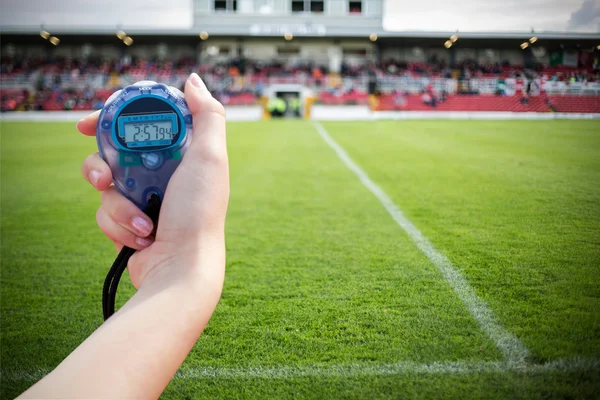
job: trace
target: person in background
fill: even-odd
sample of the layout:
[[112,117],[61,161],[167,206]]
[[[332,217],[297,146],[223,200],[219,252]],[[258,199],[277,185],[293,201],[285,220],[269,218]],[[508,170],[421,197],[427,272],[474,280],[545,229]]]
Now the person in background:
[[322,86],[323,73],[321,69],[317,66],[315,66],[312,70],[312,76],[315,81],[316,86],[318,87]]
[[71,110],[75,107],[76,103],[76,102],[73,98],[69,97],[65,100],[64,105],[64,109],[67,110]]
[[288,99],[287,103],[291,110],[294,114],[295,117],[300,117],[301,115],[301,102],[300,97],[294,96],[293,96]]
[[429,96],[429,106],[430,104],[432,108],[435,108],[437,105],[437,101],[435,92],[432,84],[428,84],[426,87],[426,91]]
[[399,110],[401,110],[405,108],[407,104],[406,97],[398,90],[394,90],[393,93],[394,105],[394,109]]
[[423,104],[427,105],[431,105],[431,96],[427,91],[423,91],[421,97]]
[[286,101],[279,97],[274,97],[269,100],[267,106],[267,110],[270,114],[272,118],[279,118],[283,117],[286,111],[287,107]]
[[255,91],[256,97],[262,97],[264,89],[264,84],[263,82],[259,80],[256,84],[255,87]]

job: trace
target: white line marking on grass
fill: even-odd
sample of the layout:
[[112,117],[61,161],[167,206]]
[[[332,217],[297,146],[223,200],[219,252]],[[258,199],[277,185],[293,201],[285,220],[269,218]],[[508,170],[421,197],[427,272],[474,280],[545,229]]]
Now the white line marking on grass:
[[459,270],[454,267],[447,257],[440,253],[422,233],[419,229],[406,218],[402,211],[380,187],[372,181],[366,173],[354,162],[340,145],[334,141],[322,125],[315,120],[313,123],[320,136],[337,154],[344,163],[359,179],[368,190],[377,198],[400,227],[407,233],[417,246],[441,272],[445,279],[465,305],[480,326],[494,342],[506,360],[513,362],[522,361],[530,353],[519,339],[501,326],[484,300],[477,295]]
[[[446,375],[461,375],[483,373],[504,373],[509,372],[525,374],[534,374],[554,372],[564,372],[568,373],[592,371],[600,371],[600,360],[596,359],[575,358],[573,359],[560,359],[540,364],[525,364],[520,362],[500,361],[479,361],[418,363],[412,362],[403,362],[388,364],[360,363],[341,365],[303,366],[209,367],[193,367],[180,369],[173,378],[178,380],[195,379],[260,378],[280,378],[325,377],[352,377],[386,375],[413,375],[417,374]],[[31,372],[3,371],[1,375],[3,380],[12,381],[24,381],[31,382],[39,380],[49,373],[50,369],[41,369]]]
[[354,377],[363,376],[386,375],[429,374],[455,375],[490,372],[495,373],[513,372],[526,374],[533,373],[594,371],[600,370],[600,360],[588,359],[560,359],[555,361],[539,364],[526,364],[519,362],[503,361],[441,362],[425,363],[403,362],[388,364],[372,364],[366,363],[323,366],[280,366],[266,367],[262,366],[238,368],[226,367],[211,367],[182,369],[175,375],[174,379],[227,378],[288,378],[311,377]]

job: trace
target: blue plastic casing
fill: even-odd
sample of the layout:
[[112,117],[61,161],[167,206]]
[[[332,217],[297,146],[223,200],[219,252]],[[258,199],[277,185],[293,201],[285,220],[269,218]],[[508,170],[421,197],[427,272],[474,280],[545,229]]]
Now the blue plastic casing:
[[[155,194],[162,200],[170,178],[174,172],[191,143],[192,117],[185,101],[183,93],[178,89],[151,81],[140,81],[114,93],[106,102],[100,114],[96,131],[97,142],[100,154],[111,168],[114,183],[120,192],[138,206],[142,210],[146,208],[150,195]],[[129,123],[135,120],[159,120],[172,128],[172,139],[130,143],[125,142],[124,124]]]

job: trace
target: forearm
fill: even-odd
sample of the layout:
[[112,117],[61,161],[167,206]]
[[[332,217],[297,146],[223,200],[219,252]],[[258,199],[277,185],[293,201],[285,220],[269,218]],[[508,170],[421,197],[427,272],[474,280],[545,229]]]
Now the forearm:
[[207,251],[211,266],[206,259],[194,262],[204,263],[203,268],[191,268],[184,274],[172,275],[169,268],[187,268],[182,265],[164,265],[153,271],[139,291],[114,315],[80,346],[49,375],[25,393],[22,397],[43,398],[158,398],[193,346],[206,325],[218,301],[221,292],[224,263],[224,252],[213,248],[211,253]]

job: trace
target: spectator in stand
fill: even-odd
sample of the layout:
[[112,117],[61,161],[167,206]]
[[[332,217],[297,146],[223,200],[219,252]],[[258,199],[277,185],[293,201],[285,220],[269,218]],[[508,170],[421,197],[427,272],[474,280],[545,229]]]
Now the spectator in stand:
[[68,98],[64,103],[64,110],[71,110],[75,107],[76,103],[76,101],[72,98]]
[[229,67],[229,76],[232,77],[236,77],[240,75],[240,72],[238,68],[234,65],[233,65]]
[[437,101],[433,86],[434,85],[428,84],[426,87],[426,91],[429,96],[429,105],[434,108],[437,106]]
[[16,99],[12,98],[5,102],[4,111],[15,111],[16,108],[18,103],[17,103]]
[[322,86],[323,73],[321,69],[318,67],[316,66],[312,68],[312,76],[315,82],[315,83],[318,87]]
[[401,109],[405,107],[407,103],[405,96],[399,91],[395,89],[393,93],[394,97],[394,102],[396,110],[397,109]]
[[4,91],[1,93],[0,102],[1,105],[0,108],[3,111],[17,111],[21,107],[26,110],[28,106],[29,92],[26,90],[12,90],[10,91]]
[[431,105],[431,96],[428,92],[424,91],[423,92],[421,98],[423,103],[426,105]]
[[255,89],[255,93],[257,97],[262,97],[264,89],[264,84],[263,82],[259,80],[256,84]]

